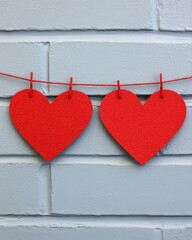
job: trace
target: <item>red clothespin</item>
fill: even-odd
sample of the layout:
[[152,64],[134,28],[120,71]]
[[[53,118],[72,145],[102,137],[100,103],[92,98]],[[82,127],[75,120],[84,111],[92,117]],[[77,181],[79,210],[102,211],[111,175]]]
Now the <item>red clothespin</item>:
[[30,86],[29,93],[29,97],[32,98],[33,94],[33,72],[30,72]]
[[163,77],[161,72],[160,75],[160,97],[163,98],[164,98],[163,84]]
[[70,77],[70,82],[69,87],[68,98],[71,99],[72,97],[72,87],[73,81],[73,77]]
[[120,90],[121,92],[120,86],[120,82],[121,81],[117,80],[117,84],[118,90],[117,89],[118,94],[118,98],[121,99],[122,98],[121,94]]

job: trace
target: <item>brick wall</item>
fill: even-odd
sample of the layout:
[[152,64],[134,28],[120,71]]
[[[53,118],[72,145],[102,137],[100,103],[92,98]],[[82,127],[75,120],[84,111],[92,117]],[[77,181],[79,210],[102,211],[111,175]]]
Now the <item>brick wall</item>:
[[[81,136],[62,154],[50,164],[42,160],[25,142],[16,131],[10,121],[8,111],[9,102],[12,95],[21,89],[28,88],[29,83],[0,76],[0,240],[64,240],[177,240],[192,240],[192,100],[191,96],[192,88],[191,81],[166,84],[165,88],[174,90],[181,94],[187,104],[187,118],[182,128],[177,135],[154,159],[144,166],[137,165],[109,135],[104,128],[99,117],[99,107],[103,95],[116,88],[79,87],[74,88],[89,94],[94,106],[94,111],[91,123]],[[32,70],[36,79],[47,79],[51,81],[69,81],[69,76],[74,76],[74,82],[104,83],[114,83],[120,78],[121,83],[153,81],[157,81],[161,71],[165,79],[192,75],[192,5],[192,0],[104,0],[72,0],[28,1],[0,0],[0,71],[16,74],[27,77]],[[62,86],[34,84],[35,88],[47,95],[51,99],[68,88]],[[128,88],[144,100],[160,87],[152,84],[152,86],[134,87]]]

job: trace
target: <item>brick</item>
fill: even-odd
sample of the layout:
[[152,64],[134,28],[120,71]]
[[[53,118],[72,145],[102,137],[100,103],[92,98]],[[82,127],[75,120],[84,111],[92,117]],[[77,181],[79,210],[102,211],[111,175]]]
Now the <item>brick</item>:
[[192,165],[184,161],[182,157],[177,165],[174,158],[163,161],[159,157],[159,163],[154,161],[154,164],[148,164],[144,166],[139,166],[136,164],[130,164],[125,157],[118,158],[112,157],[106,159],[100,157],[97,161],[90,157],[85,158],[77,157],[73,164],[73,158],[66,162],[62,161],[53,163],[51,167],[52,177],[52,212],[53,214],[104,215],[192,215],[191,204],[192,191],[191,187],[192,181],[191,177]]
[[183,226],[183,227],[184,228],[178,227],[175,229],[167,229],[163,230],[163,239],[166,240],[176,240],[174,239],[181,240],[191,240],[192,238],[192,227],[187,227]]
[[[79,29],[151,29],[151,0],[138,0],[134,1],[120,0],[115,0],[112,2],[109,0],[105,1],[99,0],[95,2],[91,2],[87,0],[82,1],[78,0],[69,0],[61,1],[63,0],[40,1],[36,0],[29,2],[22,0],[18,1],[11,0],[1,1],[0,22],[0,30],[29,30],[33,29],[42,30],[56,30]],[[16,10],[20,8],[20,12]]]
[[159,14],[160,16],[160,28],[161,30],[178,31],[191,31],[192,29],[192,20],[191,22],[192,16],[191,10],[192,8],[192,1],[190,0],[181,0],[183,1],[177,0],[160,0]]
[[[164,79],[171,79],[190,75],[192,56],[192,42],[187,38],[174,40],[173,36],[169,38],[163,37],[158,40],[155,36],[143,35],[141,34],[134,37],[122,36],[119,40],[115,40],[115,37],[98,38],[97,40],[78,41],[68,42],[51,43],[50,50],[50,77],[51,81],[69,81],[69,76],[73,76],[75,83],[111,83],[116,84],[118,78],[123,83],[131,83],[159,81],[159,73],[162,72]],[[184,95],[191,94],[191,81],[186,81],[184,82],[176,82],[173,84],[167,84],[163,87],[174,90]],[[90,95],[103,95],[115,89],[115,87],[74,87]],[[150,94],[159,90],[159,85],[152,85],[148,86],[128,87],[126,88],[137,94],[143,95]],[[69,88],[67,88],[50,85],[50,92],[52,95],[56,95]]]
[[[42,62],[41,44],[37,43],[26,43],[22,42],[6,43],[0,42],[0,51],[1,55],[0,60],[0,72],[11,73],[9,74],[17,75],[29,78],[29,74],[32,70],[34,73],[34,78],[42,78],[43,74],[42,66],[44,66]],[[10,96],[16,93],[16,92],[25,88],[29,88],[29,83],[16,79],[5,77],[0,75],[0,97]],[[34,84],[34,88],[36,88],[43,92],[47,92],[47,86],[39,84]]]
[[42,213],[39,204],[39,177],[40,163],[36,162],[31,162],[29,159],[29,163],[25,162],[22,160],[17,162],[16,160],[9,158],[4,158],[6,159],[1,158],[0,165],[0,206],[0,214],[3,215],[12,214],[25,215],[29,214],[32,215]]
[[118,240],[120,236],[121,240],[127,240],[127,238],[141,240],[156,240],[154,230],[150,229],[138,228],[134,227],[130,228],[122,227],[116,227],[112,226],[107,228],[103,227],[82,227],[74,226],[76,227],[54,227],[56,226],[48,227],[36,226],[34,227],[24,227],[26,226],[20,227],[0,227],[0,234],[3,240],[13,240],[17,239],[22,240],[28,239],[29,240],[40,240],[44,239],[51,240],[54,238],[58,240],[62,240],[65,238],[69,240],[75,240],[73,239],[84,240],[90,240],[88,239],[97,240]]

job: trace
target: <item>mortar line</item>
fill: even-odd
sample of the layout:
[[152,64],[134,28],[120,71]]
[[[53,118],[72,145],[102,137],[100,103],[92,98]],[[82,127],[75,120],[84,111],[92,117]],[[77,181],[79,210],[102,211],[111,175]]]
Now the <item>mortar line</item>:
[[[47,79],[48,82],[49,80],[49,47],[50,43],[48,42],[41,42],[40,45],[40,74],[43,79]],[[40,84],[41,88],[41,89],[44,94],[49,94],[49,87],[48,83],[45,87],[42,83],[41,85]]]
[[151,5],[150,3],[151,9],[150,8],[151,12],[150,10],[151,17],[150,15],[151,18],[150,20],[151,22],[151,30],[153,30],[157,31],[158,29],[158,0],[151,0]]
[[41,214],[46,215],[50,215],[51,213],[51,175],[50,170],[51,172],[51,168],[50,164],[46,163],[44,164],[42,164],[39,171],[39,184],[38,188],[39,206]]

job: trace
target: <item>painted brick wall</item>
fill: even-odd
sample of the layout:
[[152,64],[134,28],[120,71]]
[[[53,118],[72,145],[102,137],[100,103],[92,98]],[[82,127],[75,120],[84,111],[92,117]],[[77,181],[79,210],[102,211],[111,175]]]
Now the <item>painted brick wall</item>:
[[[140,166],[120,148],[104,129],[99,118],[99,106],[103,96],[113,88],[75,88],[88,93],[95,107],[91,123],[79,139],[54,161],[50,165],[43,161],[25,142],[15,130],[9,119],[8,108],[11,96],[19,90],[28,88],[28,83],[0,76],[0,240],[64,240],[192,240],[192,85],[191,81],[168,84],[164,87],[180,92],[187,105],[187,118],[181,130],[157,156],[145,166]],[[12,73],[28,77],[31,70],[37,79],[47,79],[51,81],[68,81],[73,74],[75,82],[96,82],[115,83],[118,78],[122,83],[133,82],[158,81],[158,72],[163,72],[165,79],[192,75],[192,1],[188,0],[96,0],[52,0],[48,1],[0,0],[0,71]],[[61,86],[34,84],[36,88],[51,98],[68,89]],[[144,100],[152,93],[158,90],[158,85],[128,88]]]

